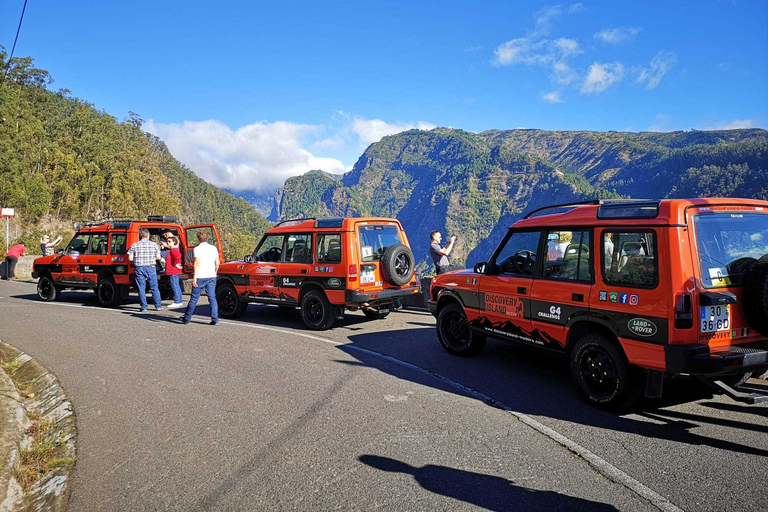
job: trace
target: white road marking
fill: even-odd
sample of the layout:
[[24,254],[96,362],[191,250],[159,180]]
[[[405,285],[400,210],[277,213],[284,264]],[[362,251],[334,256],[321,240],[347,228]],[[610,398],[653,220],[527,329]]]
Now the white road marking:
[[[664,497],[584,447],[528,415],[517,411],[493,398],[449,378],[419,366],[382,353],[347,343],[341,343],[326,338],[280,328],[230,321],[220,321],[224,324],[258,329],[311,339],[335,346],[343,346],[348,349],[378,357],[393,363],[434,378],[473,397],[510,414],[520,421],[564,447],[588,462],[596,470],[613,481],[624,486],[649,502],[663,512],[684,512],[680,508]],[[95,306],[87,306],[75,304],[34,302],[33,304],[94,309],[122,313],[136,313],[137,310],[114,309]]]

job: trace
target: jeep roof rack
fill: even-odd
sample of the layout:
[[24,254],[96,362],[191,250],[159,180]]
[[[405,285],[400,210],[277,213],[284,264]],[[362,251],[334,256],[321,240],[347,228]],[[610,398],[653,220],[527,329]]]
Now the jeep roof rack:
[[[579,206],[593,205],[620,204],[624,203],[628,204],[645,202],[646,203],[655,202],[650,199],[633,199],[630,198],[626,199],[594,199],[554,205],[542,207],[534,210],[526,214],[523,218],[527,219],[542,211],[553,209],[566,208],[575,208]],[[658,206],[658,200],[654,203]]]
[[343,226],[344,218],[325,218],[323,219],[317,219],[315,222],[315,228],[340,228]]
[[292,222],[298,222],[296,223],[303,222],[309,220],[316,220],[316,218],[314,217],[307,217],[303,218],[299,218],[289,219],[279,222],[272,227],[275,228],[287,223]]
[[147,221],[152,222],[163,222],[174,223],[178,222],[178,218],[176,216],[154,215],[150,215],[147,217]]

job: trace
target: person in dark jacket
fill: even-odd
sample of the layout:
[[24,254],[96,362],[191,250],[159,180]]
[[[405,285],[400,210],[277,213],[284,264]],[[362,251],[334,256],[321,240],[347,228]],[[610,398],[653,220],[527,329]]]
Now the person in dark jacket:
[[429,249],[429,253],[435,266],[435,270],[437,275],[447,272],[451,269],[450,263],[448,258],[455,244],[456,236],[452,236],[445,247],[441,247],[440,243],[442,239],[442,234],[438,231],[433,231],[431,234],[431,244]]

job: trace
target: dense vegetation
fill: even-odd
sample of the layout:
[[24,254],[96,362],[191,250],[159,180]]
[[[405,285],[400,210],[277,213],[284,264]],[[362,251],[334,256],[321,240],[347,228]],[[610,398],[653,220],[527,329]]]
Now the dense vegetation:
[[338,181],[330,178],[321,181],[316,174],[290,178],[279,195],[278,211],[280,218],[306,213],[392,216],[399,219],[405,227],[417,257],[426,269],[428,233],[435,228],[460,238],[451,261],[470,264],[488,257],[510,224],[533,208],[551,204],[596,197],[668,197],[735,196],[768,199],[768,132],[761,130],[738,130],[703,132],[642,133],[556,132],[537,130],[487,131],[479,134],[441,128],[429,131],[414,130],[387,137],[369,147],[351,170]]
[[[22,229],[19,237],[33,250],[38,250],[37,241],[44,230],[53,230],[66,236],[73,232],[69,228],[75,220],[131,218],[141,219],[150,214],[178,215],[183,224],[216,223],[222,233],[225,252],[228,258],[240,257],[252,250],[258,238],[268,227],[268,222],[245,201],[224,192],[200,179],[171,156],[163,142],[141,130],[142,120],[133,112],[122,122],[64,90],[53,92],[48,88],[53,81],[46,71],[35,68],[31,58],[15,58],[9,63],[0,46],[0,72],[10,65],[8,76],[0,91],[0,205],[14,207]],[[6,242],[2,239],[0,245],[4,251]]]

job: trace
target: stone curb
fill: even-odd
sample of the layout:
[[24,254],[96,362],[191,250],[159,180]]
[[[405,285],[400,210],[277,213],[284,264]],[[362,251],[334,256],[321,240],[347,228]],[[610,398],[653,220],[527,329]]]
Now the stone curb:
[[[9,377],[4,370],[0,372],[0,405],[0,419],[5,419],[4,413],[10,402],[16,403],[8,418],[8,423],[0,434],[0,457],[5,457],[0,464],[0,512],[33,512],[44,511],[63,512],[67,508],[74,463],[61,465],[51,470],[41,479],[24,491],[16,480],[13,470],[20,450],[29,446],[31,438],[24,433],[31,423],[27,414],[37,416],[52,427],[41,437],[43,441],[57,446],[61,449],[60,457],[75,458],[75,442],[77,434],[76,419],[72,405],[59,383],[58,379],[36,360],[12,346],[0,341],[0,364],[13,363],[20,364]],[[26,383],[34,381],[25,391],[28,397],[20,397],[14,383]],[[2,391],[9,383],[13,393]]]

